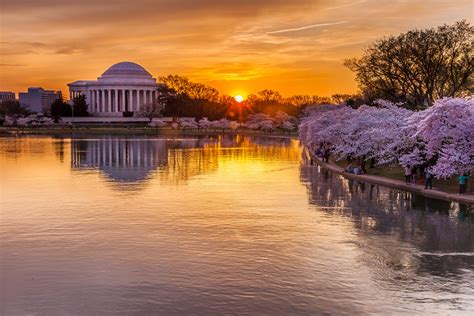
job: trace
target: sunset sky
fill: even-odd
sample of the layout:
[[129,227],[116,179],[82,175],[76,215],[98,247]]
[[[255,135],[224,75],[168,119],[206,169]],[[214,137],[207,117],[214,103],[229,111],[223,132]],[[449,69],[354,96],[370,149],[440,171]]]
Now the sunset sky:
[[24,91],[29,86],[41,86],[45,88],[67,91],[67,83],[81,79],[96,79],[112,64],[122,61],[132,61],[140,64],[156,77],[169,74],[181,74],[193,80],[211,85],[223,93],[232,95],[253,93],[266,88],[278,90],[285,96],[296,94],[315,94],[326,97],[334,93],[354,93],[357,89],[353,74],[342,65],[343,59],[360,56],[365,46],[385,35],[393,35],[410,29],[431,27],[464,19],[472,22],[473,5],[471,0],[398,1],[390,0],[242,0],[236,1],[212,0],[0,0],[0,31],[0,91]]

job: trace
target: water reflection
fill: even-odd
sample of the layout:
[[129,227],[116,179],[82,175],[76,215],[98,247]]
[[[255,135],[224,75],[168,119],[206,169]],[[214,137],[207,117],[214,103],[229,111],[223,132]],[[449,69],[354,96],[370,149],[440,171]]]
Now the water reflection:
[[296,140],[237,136],[180,138],[102,136],[86,137],[77,134],[74,138],[22,137],[0,138],[0,314],[4,315],[189,314],[269,314],[396,314],[468,312],[474,309],[473,231],[474,226],[471,207],[430,199],[355,181],[349,181],[301,161],[301,148]]
[[[472,206],[429,198],[407,192],[390,189],[341,177],[319,167],[305,164],[301,168],[301,180],[306,184],[310,203],[316,205],[323,211],[333,215],[345,216],[354,223],[362,238],[357,240],[357,245],[364,250],[361,260],[367,262],[367,266],[372,268],[375,276],[383,282],[392,283],[402,281],[407,282],[407,286],[415,288],[421,293],[428,288],[432,291],[449,291],[453,293],[461,293],[465,286],[474,284],[457,284],[459,277],[474,276],[474,238]],[[432,279],[426,278],[426,274],[434,276],[454,278],[433,289]]]
[[146,179],[151,172],[162,166],[166,166],[167,162],[167,150],[165,142],[161,141],[156,141],[113,138],[90,139],[73,139],[71,142],[71,165],[73,170],[80,171],[86,169],[100,169],[108,178],[121,182],[136,182]]
[[[152,173],[159,171],[159,176],[163,183],[170,183],[177,184],[182,183],[193,177],[214,172],[218,169],[219,158],[229,158],[235,160],[243,160],[265,156],[270,157],[285,156],[292,160],[299,160],[298,144],[290,139],[261,139],[244,136],[224,136],[212,137],[163,139],[159,138],[145,138],[141,137],[129,138],[107,136],[93,139],[81,138],[73,138],[70,143],[71,149],[71,166],[73,171],[80,172],[88,172],[92,170],[99,170],[112,182],[135,184],[146,181]],[[61,162],[64,158],[64,140],[60,139],[55,144],[55,152]]]

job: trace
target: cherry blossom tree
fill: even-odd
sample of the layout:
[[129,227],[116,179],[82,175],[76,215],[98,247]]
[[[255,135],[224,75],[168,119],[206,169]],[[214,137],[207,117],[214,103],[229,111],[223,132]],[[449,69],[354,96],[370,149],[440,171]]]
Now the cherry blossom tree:
[[295,124],[290,121],[286,121],[282,123],[279,127],[284,130],[289,132],[290,134],[290,132],[295,130],[296,126]]
[[438,178],[447,178],[457,174],[472,171],[474,164],[474,98],[444,98],[434,102],[434,107],[418,112],[412,112],[388,101],[380,100],[376,101],[376,106],[362,106],[357,109],[340,106],[311,107],[305,111],[306,116],[302,118],[299,128],[301,141],[312,150],[323,147],[332,151],[338,159],[343,158],[376,159],[378,164],[384,164],[398,162],[403,166],[420,166],[427,167]]
[[196,118],[181,118],[179,123],[180,127],[184,129],[189,128],[189,129],[198,128],[198,125],[195,119]]
[[258,113],[258,114],[249,115],[249,116],[246,123],[246,127],[251,129],[269,131],[274,129],[275,125],[274,121],[272,117],[266,114],[262,113]]
[[430,171],[438,178],[448,178],[454,175],[472,171],[474,164],[474,100],[471,96],[470,98],[445,98],[437,100],[431,108],[416,113],[408,119],[408,125],[414,126],[414,132],[411,136],[411,141],[417,144],[416,149],[412,152],[403,155],[400,159],[403,165],[407,165],[424,164],[428,166]]
[[211,126],[216,129],[222,129],[224,132],[224,130],[229,128],[230,126],[230,120],[223,118],[223,119],[211,122]]
[[167,124],[164,121],[158,118],[153,119],[150,123],[149,121],[148,125],[150,127],[152,127],[157,128],[165,126]]
[[140,115],[149,119],[149,122],[152,122],[153,119],[159,117],[161,114],[164,108],[164,104],[161,100],[157,100],[155,101],[150,103],[146,103],[141,106],[139,112]]
[[16,124],[16,117],[12,116],[6,116],[3,123],[4,126],[12,126]]
[[303,117],[299,126],[300,138],[307,146],[314,150],[317,148],[323,147],[328,150],[333,149],[340,144],[344,134],[343,130],[345,122],[349,121],[351,115],[354,110],[344,106],[314,106],[304,112],[309,116]]
[[239,127],[239,123],[236,121],[230,121],[229,126],[230,129],[234,131],[238,129]]
[[348,121],[340,127],[341,139],[335,148],[335,152],[340,158],[347,157],[362,159],[375,159],[381,164],[392,162],[396,160],[401,152],[404,152],[411,143],[407,141],[408,133],[405,128],[407,118],[411,116],[412,112],[402,108],[398,105],[388,101],[381,100],[377,100],[374,106],[362,106],[357,109],[352,111]]
[[13,116],[7,116],[3,124],[6,126],[14,126],[16,125],[22,127],[29,127],[50,126],[55,124],[52,118],[48,117],[41,113],[36,113],[38,114],[33,114],[25,117]]
[[205,117],[201,119],[198,122],[198,124],[200,129],[206,129],[206,130],[210,127],[212,123],[209,121],[207,117]]
[[296,118],[287,114],[287,113],[280,111],[278,111],[275,116],[274,120],[276,124],[276,127],[286,131],[290,132],[294,130],[296,126]]

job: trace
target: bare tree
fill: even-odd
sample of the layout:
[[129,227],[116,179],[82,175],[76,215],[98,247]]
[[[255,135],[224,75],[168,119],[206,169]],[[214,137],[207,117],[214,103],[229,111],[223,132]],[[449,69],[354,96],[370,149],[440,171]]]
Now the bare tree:
[[279,92],[268,89],[266,89],[259,92],[258,93],[262,101],[267,102],[281,102],[282,98],[282,97]]
[[159,78],[168,88],[181,95],[186,95],[192,99],[201,100],[218,101],[219,93],[216,89],[207,85],[190,81],[188,78],[182,76],[176,75],[170,75],[166,76],[163,76]]
[[345,65],[355,72],[361,89],[364,94],[404,102],[413,107],[421,106],[426,107],[431,106],[435,100],[446,96],[453,97],[473,92],[473,72],[474,68],[473,55],[473,45],[474,29],[467,21],[461,21],[451,25],[443,25],[435,29],[413,30],[399,35],[381,39],[371,45],[360,59],[345,60]]
[[190,82],[188,78],[182,76],[176,75],[169,75],[167,76],[163,76],[159,77],[160,82],[164,83],[168,88],[173,90],[178,94],[187,94],[189,88],[192,83]]
[[216,89],[206,85],[199,83],[191,83],[189,86],[187,93],[190,98],[200,100],[218,101],[219,93]]
[[291,105],[299,107],[302,106],[314,105],[319,104],[327,104],[331,103],[331,102],[330,98],[326,97],[322,97],[315,95],[295,95],[285,99],[285,102]]

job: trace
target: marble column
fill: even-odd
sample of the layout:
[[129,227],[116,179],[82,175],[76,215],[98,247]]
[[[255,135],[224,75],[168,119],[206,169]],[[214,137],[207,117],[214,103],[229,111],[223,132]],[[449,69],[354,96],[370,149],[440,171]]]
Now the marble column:
[[94,112],[98,112],[97,101],[97,94],[95,89],[93,90],[92,91],[92,107]]
[[103,89],[103,112],[107,112],[107,90],[105,89]]
[[108,93],[107,89],[103,89],[103,96],[104,104],[103,106],[104,112],[108,112]]
[[96,112],[100,112],[100,98],[99,91],[97,88],[95,91],[95,102]]
[[110,89],[108,89],[108,112],[112,112],[112,90]]
[[116,112],[119,112],[120,110],[121,95],[119,94],[121,94],[121,90],[119,89],[116,90],[117,96],[117,101],[116,108]]
[[114,95],[115,99],[114,106],[114,112],[118,112],[118,90],[116,89],[114,89]]
[[89,90],[87,90],[87,92],[86,101],[89,106],[88,109],[89,112],[93,112],[92,109],[91,95],[91,91]]
[[108,111],[107,106],[108,108],[108,96],[107,89],[103,89],[103,102],[104,100],[103,107],[103,111],[106,112]]
[[97,91],[95,88],[93,91],[93,96],[94,102],[93,100],[94,106],[94,110],[95,112],[99,112],[98,106],[98,102]]
[[137,90],[137,103],[138,111],[140,111],[141,103],[140,96],[141,90]]
[[124,89],[122,89],[122,99],[120,112],[124,112],[125,111],[126,101],[126,90]]
[[95,113],[94,102],[94,91],[92,90],[89,91],[90,97],[89,108],[89,112],[93,113],[94,111]]
[[135,92],[135,112],[138,112],[139,110],[138,94],[138,90],[134,90]]
[[96,112],[99,112],[100,108],[99,110],[99,104],[98,91],[96,88],[94,91],[94,107]]
[[140,90],[136,90],[136,95],[135,99],[136,97],[137,107],[137,112],[140,112]]
[[106,89],[102,89],[102,110],[104,113],[107,112],[107,91]]
[[132,100],[133,92],[133,90],[128,90],[129,92],[128,101],[129,99],[128,106],[128,110],[130,111],[134,111]]
[[95,91],[95,100],[97,108],[97,113],[100,113],[100,90],[98,89],[96,90]]

